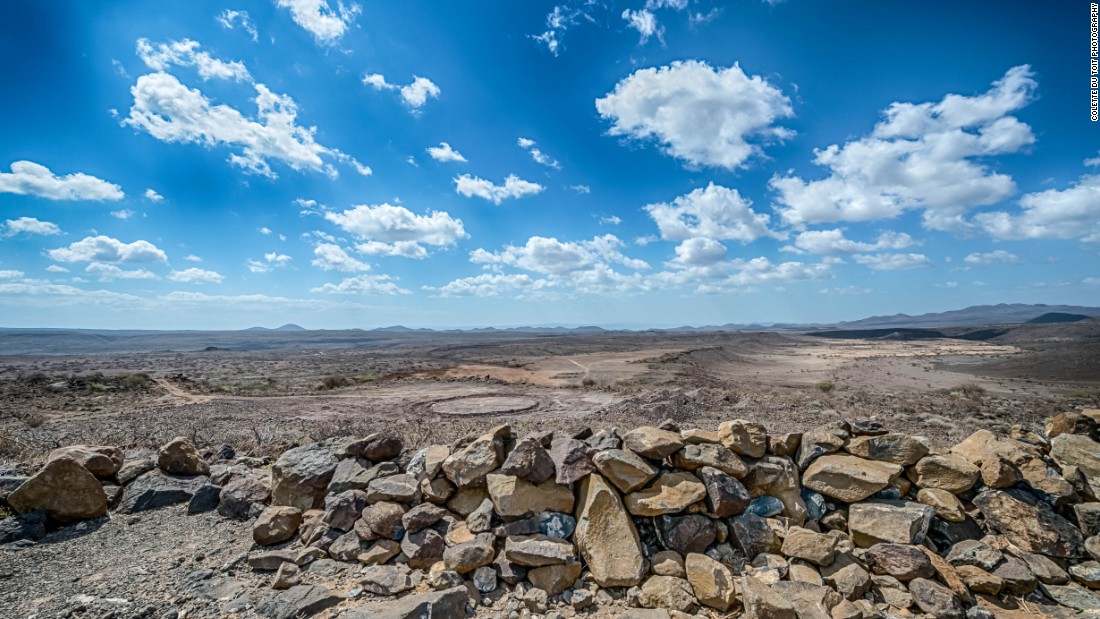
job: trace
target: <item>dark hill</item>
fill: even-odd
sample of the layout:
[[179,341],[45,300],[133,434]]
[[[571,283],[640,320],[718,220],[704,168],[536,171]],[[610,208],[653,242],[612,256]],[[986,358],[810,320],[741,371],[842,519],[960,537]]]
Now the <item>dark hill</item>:
[[1085,315],[1059,312],[1048,312],[1027,321],[1026,324],[1048,324],[1076,322],[1089,319],[1090,317]]

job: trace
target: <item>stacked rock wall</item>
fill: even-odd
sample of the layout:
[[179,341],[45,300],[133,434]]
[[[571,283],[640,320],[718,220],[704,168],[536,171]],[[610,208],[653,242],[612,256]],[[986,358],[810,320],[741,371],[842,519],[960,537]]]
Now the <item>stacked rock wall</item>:
[[41,472],[19,483],[5,499],[28,522],[44,515],[56,524],[103,515],[111,503],[116,511],[131,512],[187,501],[191,511],[216,510],[225,517],[251,521],[255,548],[246,561],[253,570],[274,572],[272,586],[305,595],[302,566],[322,558],[361,565],[360,584],[364,596],[404,600],[401,607],[421,608],[426,589],[446,593],[446,608],[472,610],[504,588],[518,603],[505,614],[585,613],[605,606],[636,617],[743,612],[746,617],[855,618],[921,614],[944,618],[993,616],[990,610],[1020,599],[1076,610],[1100,610],[1100,524],[1100,505],[1093,489],[1100,480],[1099,410],[1055,417],[1042,434],[1016,428],[1008,438],[981,430],[948,449],[938,449],[919,437],[890,432],[870,422],[835,423],[798,434],[769,435],[764,425],[742,420],[727,421],[714,430],[682,429],[671,423],[629,430],[514,436],[506,424],[449,444],[407,451],[400,440],[382,434],[322,441],[290,449],[269,465],[222,449],[210,462],[183,438],[169,443],[147,461],[125,460],[116,448],[76,446],[56,451]]

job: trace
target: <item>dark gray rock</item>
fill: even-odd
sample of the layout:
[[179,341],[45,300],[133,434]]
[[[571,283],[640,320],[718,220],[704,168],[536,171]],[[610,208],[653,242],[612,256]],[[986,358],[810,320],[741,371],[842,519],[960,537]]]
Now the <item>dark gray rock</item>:
[[29,540],[36,541],[46,536],[45,524],[47,519],[44,511],[33,511],[13,517],[0,520],[0,545],[22,540]]
[[156,469],[143,474],[126,487],[122,499],[115,511],[128,514],[160,508],[189,501],[202,486],[206,485],[208,478],[204,476],[185,477],[168,475]]
[[347,619],[463,619],[466,615],[467,590],[464,586],[433,592],[409,595],[394,601],[368,603],[343,615]]
[[256,606],[256,610],[259,614],[270,619],[297,619],[301,617],[311,617],[340,603],[344,598],[319,585],[298,585],[284,591],[271,600],[265,601]]
[[750,494],[741,481],[715,468],[703,466],[695,472],[705,485],[707,493],[706,502],[708,512],[720,517],[730,517],[744,512],[751,501]]
[[206,513],[215,510],[219,505],[220,499],[221,487],[211,484],[203,484],[195,493],[191,498],[188,505],[188,513],[193,514]]

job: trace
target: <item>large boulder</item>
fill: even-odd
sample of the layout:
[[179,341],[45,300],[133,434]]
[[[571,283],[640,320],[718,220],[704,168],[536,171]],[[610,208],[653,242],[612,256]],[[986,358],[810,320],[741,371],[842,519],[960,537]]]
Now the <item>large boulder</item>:
[[345,454],[350,456],[363,458],[372,462],[379,462],[391,460],[399,456],[403,448],[402,440],[396,436],[379,433],[374,433],[365,437],[354,440],[342,446]]
[[277,459],[271,469],[272,481],[272,504],[293,506],[303,511],[323,506],[327,489],[339,461],[326,445],[319,442],[287,450]]
[[703,443],[685,445],[682,449],[673,454],[672,462],[674,466],[688,470],[696,470],[702,467],[712,467],[738,479],[743,478],[748,472],[748,468],[743,460],[729,449],[719,444]]
[[170,474],[188,476],[209,474],[209,466],[203,459],[193,444],[186,437],[176,437],[159,448],[157,463],[160,469]]
[[835,556],[838,538],[833,535],[823,534],[799,527],[792,527],[788,531],[781,547],[782,554],[790,558],[800,559],[821,566],[826,566],[832,564]]
[[902,471],[902,466],[893,463],[868,460],[854,456],[831,454],[820,457],[813,461],[803,474],[802,482],[805,487],[838,500],[848,503],[854,503],[865,499],[890,485]]
[[408,559],[408,565],[413,568],[426,569],[436,562],[442,560],[445,547],[445,540],[436,530],[428,528],[414,533],[406,533],[401,542],[401,550]]
[[574,504],[573,494],[568,487],[561,485],[550,479],[536,485],[513,475],[491,474],[486,477],[488,492],[498,515],[504,518],[521,517],[545,511],[569,512],[573,510]]
[[858,546],[866,548],[881,543],[918,544],[922,543],[935,513],[934,508],[918,503],[899,501],[883,501],[853,504],[849,510],[848,522],[851,539]]
[[980,476],[980,470],[977,466],[960,456],[946,455],[934,455],[924,457],[907,470],[908,477],[920,488],[933,488],[942,489],[955,494],[959,494],[968,490],[975,484]]
[[100,483],[90,471],[73,459],[61,458],[49,462],[39,471],[24,482],[8,496],[7,500],[12,509],[21,514],[41,510],[52,520],[62,523],[99,517],[107,512],[107,497]]
[[302,522],[302,512],[296,508],[287,506],[271,506],[262,511],[253,526],[253,538],[256,544],[263,545],[272,545],[281,543],[290,539],[294,536]]
[[688,472],[671,472],[660,476],[653,484],[639,491],[628,494],[623,498],[627,511],[636,516],[655,516],[680,512],[692,504],[704,499],[707,495],[705,485],[694,475]]
[[115,510],[120,513],[135,513],[187,502],[205,485],[208,478],[200,476],[190,477],[180,477],[167,475],[157,468],[142,475],[125,487],[122,498]]
[[[1027,551],[1060,558],[1079,558],[1085,555],[1084,538],[1078,529],[1029,492],[1015,488],[1002,490],[986,490],[978,494],[973,500],[974,505],[981,511],[989,525],[1002,534],[1011,542]],[[1076,435],[1061,435],[1059,439],[1063,437]]]
[[263,509],[265,503],[270,499],[270,489],[268,485],[268,480],[252,474],[234,476],[219,492],[219,504],[217,509],[218,513],[224,517],[239,520],[247,520]]
[[377,478],[396,474],[400,472],[396,464],[390,462],[386,462],[373,465],[366,459],[355,457],[349,457],[340,461],[335,470],[329,483],[327,491],[331,494],[337,494],[350,490],[366,490],[370,482]]
[[720,442],[740,456],[746,456],[752,458],[760,458],[766,453],[767,445],[767,432],[762,424],[741,419],[721,423],[718,432]]
[[366,499],[369,504],[382,501],[394,501],[406,503],[418,503],[421,497],[419,481],[413,476],[408,474],[398,474],[374,479],[368,484],[366,492]]
[[925,456],[929,450],[928,446],[922,441],[912,436],[896,433],[890,433],[877,436],[861,436],[853,437],[844,448],[848,453],[865,459],[889,462],[903,466],[911,466]]
[[618,488],[620,492],[627,493],[633,492],[643,487],[657,475],[658,471],[653,465],[633,452],[619,449],[611,449],[597,452],[593,458],[594,465],[601,474]]
[[556,438],[552,443],[549,451],[549,455],[555,466],[557,483],[567,485],[580,480],[595,470],[595,466],[592,460],[593,450],[585,443],[579,440],[571,438]]
[[453,453],[443,462],[442,469],[447,478],[459,487],[482,485],[488,473],[498,468],[503,462],[504,457],[503,452],[504,444],[499,432],[489,432],[477,438],[464,448]]
[[108,446],[74,445],[55,449],[48,454],[47,462],[63,458],[74,460],[98,478],[109,478],[115,475],[123,465],[124,459],[122,451],[116,447]]
[[1076,466],[1091,483],[1100,484],[1100,444],[1085,435],[1068,433],[1055,436],[1051,442],[1051,456],[1062,466]]
[[532,437],[527,437],[517,443],[505,460],[499,472],[504,475],[512,475],[532,484],[541,484],[555,476],[555,464],[545,449],[538,440]]
[[638,533],[632,519],[625,509],[619,495],[601,475],[592,473],[580,483],[576,512],[576,526],[574,537],[577,547],[596,583],[602,587],[620,587],[636,585],[641,582],[644,571],[642,548]]
[[690,584],[699,603],[724,612],[729,610],[736,601],[736,590],[734,574],[728,567],[704,554],[698,553],[691,553],[686,556],[685,563],[686,578]]
[[680,450],[685,443],[679,433],[648,426],[643,426],[630,431],[622,436],[622,444],[624,448],[644,457],[661,460]]

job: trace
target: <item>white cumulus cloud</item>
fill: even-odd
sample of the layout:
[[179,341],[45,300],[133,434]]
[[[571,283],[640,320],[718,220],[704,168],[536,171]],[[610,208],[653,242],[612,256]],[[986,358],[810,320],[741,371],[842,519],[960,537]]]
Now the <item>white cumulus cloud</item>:
[[156,203],[160,202],[164,200],[163,196],[151,188],[147,188],[143,195],[148,200],[152,202]]
[[1017,212],[999,211],[980,213],[974,217],[975,222],[990,236],[1000,239],[1079,239],[1086,242],[1100,242],[1100,174],[1087,174],[1082,176],[1072,185],[1064,189],[1052,189],[1023,195],[1019,201],[1021,210]]
[[638,32],[640,36],[639,45],[644,45],[654,35],[663,40],[663,28],[658,22],[655,15],[650,11],[646,9],[634,10],[628,8],[624,10],[621,16],[627,23],[628,27],[632,28]]
[[479,197],[490,201],[498,205],[505,199],[516,198],[540,193],[545,187],[537,183],[524,180],[513,174],[507,177],[503,185],[496,185],[491,181],[466,174],[454,178],[457,193],[467,197]]
[[354,258],[338,245],[329,243],[321,243],[316,246],[314,252],[316,257],[311,263],[324,271],[335,271],[353,272],[368,271],[372,269],[370,265]]
[[101,281],[109,281],[123,279],[145,280],[158,279],[157,275],[145,269],[135,269],[131,270],[123,269],[114,264],[98,262],[92,262],[85,267],[85,272],[98,276]]
[[996,250],[989,252],[975,252],[968,255],[964,258],[964,262],[978,266],[986,266],[996,264],[1017,264],[1020,260],[1017,255],[1005,250]]
[[871,269],[883,271],[892,270],[905,270],[930,267],[934,264],[926,255],[917,253],[880,253],[876,254],[857,254],[852,257],[854,261]]
[[193,267],[182,270],[174,270],[168,275],[168,279],[176,282],[193,283],[220,283],[226,278],[218,272]]
[[326,212],[323,217],[363,242],[356,249],[365,254],[395,255],[416,258],[427,257],[427,252],[423,245],[442,247],[454,245],[459,240],[468,237],[461,220],[451,217],[447,212],[431,211],[424,215],[416,214],[404,207],[387,204],[375,205],[359,205],[342,212]]
[[257,273],[266,273],[278,268],[287,267],[293,258],[288,255],[275,252],[269,252],[264,254],[263,259],[250,259],[246,260],[246,265],[250,272]]
[[769,185],[777,193],[776,208],[786,222],[795,225],[841,221],[866,221],[896,217],[907,210],[922,210],[925,228],[960,232],[970,227],[962,216],[973,207],[996,203],[1016,193],[1016,185],[1010,176],[990,170],[981,160],[998,155],[1018,152],[1035,142],[1029,126],[1009,114],[1032,101],[1037,84],[1029,66],[1013,67],[985,93],[973,96],[949,94],[937,103],[892,103],[884,112],[884,118],[868,136],[815,151],[815,163],[828,169],[831,174],[824,179],[808,181],[793,175],[773,177]]
[[42,221],[32,217],[19,217],[19,218],[6,220],[4,227],[4,236],[11,237],[21,234],[30,235],[41,235],[46,236],[62,234],[61,229],[56,224],[46,221]]
[[73,173],[63,176],[57,176],[47,167],[37,163],[23,160],[13,162],[10,167],[11,172],[0,172],[0,193],[8,193],[37,196],[52,200],[73,200],[118,201],[125,195],[119,186],[96,177],[81,173]]
[[351,22],[361,11],[360,5],[354,4],[346,6],[341,2],[336,2],[335,9],[330,6],[327,0],[276,0],[277,7],[289,9],[294,22],[312,34],[319,43],[330,45],[336,43],[346,32]]
[[433,159],[440,162],[466,162],[467,160],[461,153],[454,149],[446,142],[441,142],[439,146],[425,149]]
[[383,295],[411,294],[409,290],[401,288],[394,282],[392,277],[387,275],[360,275],[347,278],[336,284],[327,283],[322,286],[310,289],[314,292],[318,292],[334,294]]
[[382,74],[366,74],[362,80],[365,85],[371,86],[377,90],[395,90],[399,92],[404,103],[414,111],[418,110],[426,103],[429,98],[438,98],[441,93],[440,88],[429,79],[415,75],[413,82],[404,86],[388,83]]
[[235,29],[238,25],[250,35],[253,42],[258,41],[258,31],[252,21],[248,12],[244,10],[238,11],[236,10],[226,9],[215,18],[222,27],[230,30]]
[[760,76],[749,76],[737,65],[715,69],[703,61],[687,60],[656,68],[641,69],[621,80],[610,93],[596,101],[596,108],[603,118],[611,121],[610,135],[658,142],[665,153],[695,166],[714,166],[731,170],[744,167],[752,157],[763,155],[762,145],[783,140],[793,135],[793,131],[773,124],[779,119],[794,115],[789,99],[776,87]]
[[542,165],[556,169],[562,169],[559,162],[543,152],[542,150],[536,147],[536,142],[532,140],[520,137],[516,143],[522,148],[529,151],[533,160]]
[[781,248],[785,251],[800,253],[806,252],[815,254],[834,255],[853,253],[903,249],[918,244],[909,234],[890,231],[881,232],[873,243],[855,241],[847,238],[843,229],[837,229],[806,231],[799,233],[795,238],[794,245]]
[[336,176],[336,171],[323,157],[355,163],[354,159],[339,151],[319,144],[314,139],[314,129],[297,125],[298,107],[290,97],[274,93],[262,84],[254,84],[257,119],[246,118],[239,110],[224,104],[213,104],[200,90],[188,88],[170,74],[159,72],[140,76],[131,90],[134,102],[124,123],[147,132],[158,140],[167,142],[198,143],[208,147],[223,145],[240,152],[232,152],[228,161],[250,172],[275,178],[269,162],[280,161],[295,170],[310,169]]
[[149,242],[142,240],[126,243],[110,237],[100,235],[93,237],[87,237],[64,248],[51,249],[47,253],[51,259],[61,262],[131,263],[140,263],[167,262],[166,253]]
[[148,39],[142,38],[137,41],[137,54],[148,67],[156,71],[165,71],[172,65],[188,67],[195,67],[203,80],[216,79],[232,79],[238,81],[251,81],[251,76],[244,64],[238,61],[223,61],[212,56],[207,52],[199,50],[200,45],[197,41],[186,39],[153,45]]
[[706,238],[720,240],[735,240],[745,243],[764,237],[779,238],[783,236],[769,228],[770,218],[768,214],[755,212],[751,207],[751,201],[741,195],[737,190],[709,183],[707,187],[696,189],[687,194],[679,196],[670,203],[657,203],[648,205],[643,208],[655,222],[664,240],[681,241],[693,238]]

